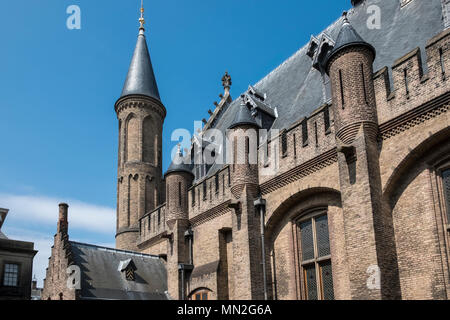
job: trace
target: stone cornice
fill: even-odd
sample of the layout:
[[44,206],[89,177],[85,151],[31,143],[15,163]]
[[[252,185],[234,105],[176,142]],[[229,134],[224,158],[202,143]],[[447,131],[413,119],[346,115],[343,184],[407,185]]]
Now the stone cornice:
[[448,92],[415,108],[395,118],[384,123],[379,126],[380,132],[380,139],[385,140],[405,131],[414,126],[448,111],[450,102],[450,92]]
[[128,108],[147,108],[151,109],[159,114],[164,121],[167,113],[166,109],[162,103],[156,99],[150,97],[138,95],[129,95],[131,96],[126,96],[118,100],[115,105],[115,110],[117,114]]
[[190,220],[191,223],[194,227],[204,223],[224,214],[230,211],[229,207],[228,206],[231,202],[231,200],[227,200],[219,205],[204,212],[198,215],[191,219]]
[[304,163],[281,174],[272,179],[261,184],[260,188],[263,195],[267,194],[288,184],[311,174],[323,168],[328,166],[337,161],[337,153],[336,148],[334,148]]

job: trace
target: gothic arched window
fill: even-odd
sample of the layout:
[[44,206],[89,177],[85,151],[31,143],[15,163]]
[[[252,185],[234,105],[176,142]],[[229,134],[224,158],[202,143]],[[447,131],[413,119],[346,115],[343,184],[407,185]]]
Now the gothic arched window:
[[334,296],[330,245],[329,237],[327,213],[323,211],[319,211],[308,215],[300,219],[297,223],[301,274],[302,289],[302,298],[309,300],[333,300]]

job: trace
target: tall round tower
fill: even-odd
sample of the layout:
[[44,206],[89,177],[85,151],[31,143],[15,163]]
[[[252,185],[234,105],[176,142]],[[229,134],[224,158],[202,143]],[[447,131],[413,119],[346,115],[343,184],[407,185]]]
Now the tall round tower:
[[141,8],[140,28],[136,46],[121,96],[115,104],[115,109],[119,123],[118,177],[117,200],[117,221],[116,248],[137,251],[137,244],[139,232],[139,218],[160,204],[162,184],[162,132],[163,124],[166,114],[166,110],[160,98],[146,41],[144,25],[143,8]]

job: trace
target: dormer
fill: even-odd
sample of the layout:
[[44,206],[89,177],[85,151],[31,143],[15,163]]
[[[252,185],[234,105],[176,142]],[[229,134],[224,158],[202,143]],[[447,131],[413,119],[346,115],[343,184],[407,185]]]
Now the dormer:
[[247,92],[241,96],[243,102],[251,109],[251,114],[255,119],[260,128],[269,130],[277,117],[277,110],[271,107],[266,100],[267,99],[267,95],[255,89],[254,87],[250,86]]
[[135,270],[136,272],[137,268],[135,264],[131,258],[120,262],[119,264],[118,271],[122,273],[123,277],[128,281],[135,281],[136,277],[135,274]]
[[307,51],[307,55],[312,59],[312,66],[316,69],[323,74],[324,72],[324,63],[326,58],[328,54],[333,48],[335,44],[334,40],[330,36],[324,32],[319,37],[311,36]]
[[257,90],[257,89],[250,85],[248,89],[248,93],[258,99],[262,101],[265,101],[267,97],[266,93],[263,93]]

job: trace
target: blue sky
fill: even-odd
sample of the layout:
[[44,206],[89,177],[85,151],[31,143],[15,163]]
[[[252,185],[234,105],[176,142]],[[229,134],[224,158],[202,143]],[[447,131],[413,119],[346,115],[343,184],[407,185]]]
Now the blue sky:
[[[121,92],[136,41],[138,30],[139,0],[56,0],[22,1],[1,0],[0,25],[2,44],[0,55],[1,74],[0,79],[0,206],[11,209],[3,230],[9,237],[33,241],[40,252],[36,258],[34,274],[42,281],[55,229],[59,202],[69,202],[70,237],[74,240],[114,246],[118,126],[114,110],[114,104]],[[236,97],[280,64],[308,42],[311,34],[318,34],[351,6],[350,0],[303,1],[295,0],[211,0],[171,1],[145,0],[147,39],[162,100],[168,111],[164,126],[164,141],[163,158],[165,171],[170,162],[170,152],[176,143],[170,141],[171,132],[179,127],[193,131],[193,121],[208,117],[207,110],[214,109],[213,103],[223,91],[220,80],[226,69],[233,78],[232,96]],[[66,28],[67,7],[75,4],[81,8],[81,30],[70,30]]]

